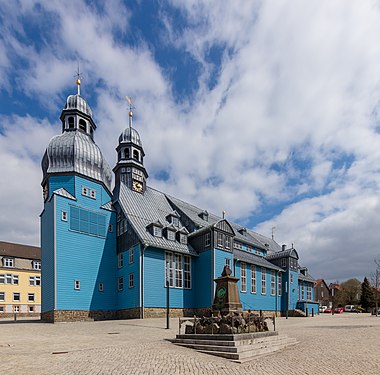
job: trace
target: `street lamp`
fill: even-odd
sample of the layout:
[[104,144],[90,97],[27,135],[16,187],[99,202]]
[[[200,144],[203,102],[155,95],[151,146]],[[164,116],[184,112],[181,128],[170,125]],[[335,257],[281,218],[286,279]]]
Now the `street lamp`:
[[169,329],[170,327],[170,317],[169,306],[170,302],[169,297],[170,276],[170,263],[168,260],[166,263],[166,305],[166,329]]

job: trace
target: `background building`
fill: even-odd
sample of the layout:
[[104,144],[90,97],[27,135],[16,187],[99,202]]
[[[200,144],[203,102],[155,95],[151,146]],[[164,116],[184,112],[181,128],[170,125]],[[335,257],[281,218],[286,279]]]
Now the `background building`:
[[41,311],[41,252],[39,247],[30,246],[5,242],[0,242],[0,317],[5,317],[10,316],[16,313],[23,316],[33,316],[38,315]]
[[121,134],[116,148],[117,162],[114,168],[115,186],[111,192],[112,171],[94,140],[95,126],[90,107],[80,94],[78,81],[78,95],[69,95],[61,115],[62,133],[52,138],[42,159],[44,207],[41,217],[41,243],[43,264],[42,295],[42,315],[44,320],[50,321],[160,316],[164,314],[166,303],[166,282],[170,289],[170,306],[173,314],[206,314],[213,303],[215,285],[213,279],[221,275],[224,265],[229,266],[239,281],[240,299],[245,310],[279,312],[301,310],[318,313],[318,306],[314,301],[314,281],[305,268],[300,267],[297,249],[280,246],[277,242],[214,214],[147,186],[148,174],[144,165],[145,152],[139,135],[132,125],[132,111],[129,112],[129,125]]

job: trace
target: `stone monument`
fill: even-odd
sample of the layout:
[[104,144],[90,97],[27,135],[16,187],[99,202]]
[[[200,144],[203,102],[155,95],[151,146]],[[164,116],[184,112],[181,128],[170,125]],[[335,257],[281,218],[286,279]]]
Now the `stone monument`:
[[232,270],[226,265],[223,270],[221,277],[214,279],[216,283],[214,302],[212,306],[212,313],[220,313],[221,315],[225,315],[233,313],[242,313],[242,306],[239,295],[237,283],[239,279],[235,277],[231,276]]

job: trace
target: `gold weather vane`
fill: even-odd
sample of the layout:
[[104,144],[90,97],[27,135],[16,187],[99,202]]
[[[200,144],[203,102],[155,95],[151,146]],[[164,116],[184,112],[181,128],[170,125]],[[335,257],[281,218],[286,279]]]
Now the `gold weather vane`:
[[136,108],[132,105],[132,98],[129,96],[125,96],[125,98],[127,101],[129,105],[129,125],[130,129],[132,126],[132,122],[133,114],[132,109]]
[[75,75],[73,76],[76,77],[76,83],[78,91],[78,95],[80,95],[80,90],[81,80],[80,80],[82,76],[82,73],[80,72],[79,61],[78,63],[78,67]]

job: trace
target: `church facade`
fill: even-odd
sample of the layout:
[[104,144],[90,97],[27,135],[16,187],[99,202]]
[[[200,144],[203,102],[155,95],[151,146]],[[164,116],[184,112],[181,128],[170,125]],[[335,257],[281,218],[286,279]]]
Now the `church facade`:
[[[225,265],[229,266],[234,276],[239,278],[238,287],[243,310],[260,311],[282,314],[288,311],[302,310],[307,313],[318,313],[318,305],[314,300],[314,280],[305,268],[300,267],[297,250],[280,245],[272,239],[247,229],[224,218],[147,186],[148,174],[144,165],[145,152],[139,135],[132,125],[133,112],[129,111],[129,124],[119,137],[117,148],[117,162],[112,171],[94,140],[96,125],[93,120],[91,108],[80,94],[78,81],[78,94],[69,96],[61,115],[62,133],[52,138],[42,159],[44,208],[41,214],[42,287],[42,319],[49,322],[91,319],[141,318],[165,315],[167,287],[169,291],[171,315],[207,314],[213,302],[215,285],[214,279],[220,276]],[[113,172],[115,176],[115,187],[111,186]]]

